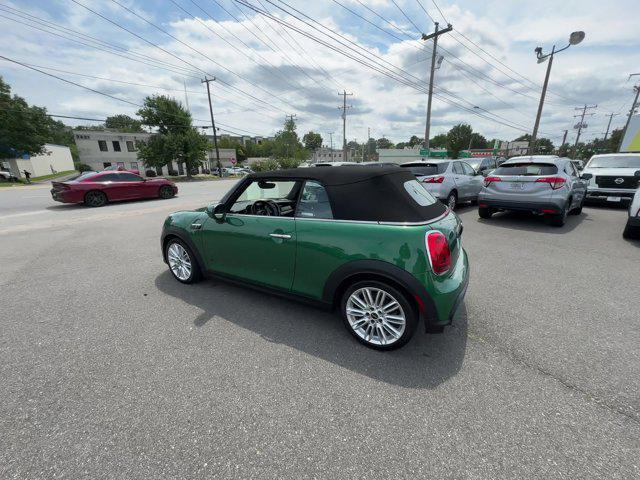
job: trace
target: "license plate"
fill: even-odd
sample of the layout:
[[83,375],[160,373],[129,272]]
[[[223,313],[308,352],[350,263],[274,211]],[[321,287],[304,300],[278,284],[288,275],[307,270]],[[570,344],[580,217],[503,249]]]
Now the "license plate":
[[621,197],[617,197],[612,196],[608,197],[607,196],[607,201],[612,202],[619,202],[621,201]]
[[511,183],[511,184],[510,188],[513,190],[524,190],[525,186],[525,184],[523,183]]

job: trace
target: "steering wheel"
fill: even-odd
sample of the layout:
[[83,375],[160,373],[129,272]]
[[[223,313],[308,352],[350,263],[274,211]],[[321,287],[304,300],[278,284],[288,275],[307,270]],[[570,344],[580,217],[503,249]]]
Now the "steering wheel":
[[257,200],[252,204],[251,209],[252,214],[256,215],[269,216],[280,216],[281,212],[280,207],[275,201],[271,200]]

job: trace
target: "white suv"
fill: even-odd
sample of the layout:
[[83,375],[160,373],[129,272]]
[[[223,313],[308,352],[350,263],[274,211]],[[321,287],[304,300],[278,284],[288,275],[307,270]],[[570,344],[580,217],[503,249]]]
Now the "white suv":
[[613,153],[592,156],[582,172],[581,178],[588,180],[586,200],[620,204],[621,202],[630,203],[638,186],[640,178],[640,153]]

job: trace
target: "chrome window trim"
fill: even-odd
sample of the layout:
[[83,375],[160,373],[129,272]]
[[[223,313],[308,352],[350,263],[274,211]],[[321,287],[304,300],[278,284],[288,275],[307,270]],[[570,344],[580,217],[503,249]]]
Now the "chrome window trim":
[[247,214],[237,213],[231,212],[227,212],[226,215],[227,217],[232,216],[250,217],[261,218],[272,218],[283,219],[292,220],[296,219],[294,217],[280,216],[261,215]]

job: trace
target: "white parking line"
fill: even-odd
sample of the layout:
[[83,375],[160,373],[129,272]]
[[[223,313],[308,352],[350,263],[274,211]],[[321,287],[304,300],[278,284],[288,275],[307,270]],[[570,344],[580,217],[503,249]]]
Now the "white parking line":
[[49,213],[48,212],[47,210],[38,210],[36,211],[28,212],[13,214],[0,216],[0,220],[1,220],[18,217],[34,215],[45,213]]

